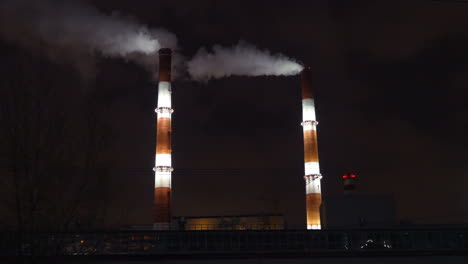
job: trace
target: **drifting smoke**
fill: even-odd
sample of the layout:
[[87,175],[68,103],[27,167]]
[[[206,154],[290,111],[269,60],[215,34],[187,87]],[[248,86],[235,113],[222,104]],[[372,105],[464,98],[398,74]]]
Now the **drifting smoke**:
[[233,75],[251,76],[274,75],[294,75],[299,73],[304,68],[299,63],[281,54],[272,54],[266,50],[258,50],[255,46],[242,42],[235,46],[227,48],[217,45],[213,46],[212,53],[207,52],[205,48],[201,48],[188,64],[188,71],[192,78],[196,80],[206,80],[232,76]]
[[91,56],[96,52],[108,57],[119,57],[131,60],[143,65],[154,66],[157,57],[156,52],[162,47],[176,48],[177,42],[176,37],[171,33],[162,29],[151,30],[129,18],[114,14],[108,15],[103,14],[93,7],[77,2],[54,0],[3,0],[0,4],[0,36],[6,40],[20,45],[33,51],[37,51],[38,46],[52,58],[72,62],[76,64],[82,61],[84,55]]

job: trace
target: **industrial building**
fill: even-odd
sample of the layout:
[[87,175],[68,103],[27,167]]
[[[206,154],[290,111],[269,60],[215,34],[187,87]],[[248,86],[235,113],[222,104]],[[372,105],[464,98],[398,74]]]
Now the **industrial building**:
[[342,175],[343,185],[343,195],[325,196],[321,207],[322,219],[324,223],[324,228],[329,229],[351,229],[374,228],[390,228],[396,226],[396,208],[393,195],[385,194],[366,194],[356,192],[356,183],[358,178],[356,174],[352,173]]
[[345,229],[368,228],[386,228],[393,227],[397,224],[396,219],[395,203],[392,195],[382,194],[375,195],[363,194],[351,194],[345,195],[325,196],[322,205],[321,211],[325,229]]
[[282,214],[253,214],[249,215],[236,215],[214,216],[183,216],[175,217],[173,222],[177,227],[178,230],[281,230],[285,228],[285,222]]

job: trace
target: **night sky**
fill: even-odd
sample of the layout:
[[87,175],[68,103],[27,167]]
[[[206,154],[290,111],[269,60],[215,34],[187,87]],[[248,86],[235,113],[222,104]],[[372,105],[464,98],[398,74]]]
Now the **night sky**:
[[[220,1],[210,0],[188,1],[154,1],[88,0],[103,13],[117,12],[130,16],[150,27],[163,27],[176,34],[182,54],[189,58],[202,46],[211,47],[214,43],[229,46],[244,40],[275,53],[282,53],[312,67],[316,92],[319,148],[324,196],[342,193],[341,174],[351,172],[358,174],[358,192],[374,194],[385,193],[394,194],[399,219],[423,223],[468,223],[468,106],[466,102],[468,83],[468,2],[416,0],[388,1]],[[303,176],[303,149],[299,76],[267,77],[233,77],[205,82],[196,82],[183,75],[173,82],[173,215],[224,215],[264,213],[284,213],[290,227],[303,227],[305,223],[305,190]],[[110,133],[106,153],[111,175],[108,206],[114,208],[115,220],[121,223],[150,223],[154,181],[153,177],[157,88],[153,75],[137,65],[118,59],[99,57],[87,79],[74,75],[74,84],[63,88],[62,101],[70,100],[77,83],[91,84],[105,110],[95,114],[104,116]],[[2,42],[3,54],[15,58],[22,50],[9,43]],[[65,80],[68,74],[54,77]],[[74,69],[68,68],[71,76]]]

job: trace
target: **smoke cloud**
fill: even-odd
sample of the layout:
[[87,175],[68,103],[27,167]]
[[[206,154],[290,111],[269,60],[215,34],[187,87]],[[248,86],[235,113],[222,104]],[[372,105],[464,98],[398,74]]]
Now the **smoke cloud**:
[[144,65],[154,66],[156,62],[156,52],[162,47],[176,48],[177,42],[175,35],[163,29],[149,29],[130,18],[115,14],[108,15],[101,13],[95,8],[80,2],[55,0],[2,0],[0,4],[0,36],[6,40],[34,51],[41,45],[42,52],[47,51],[49,57],[60,60],[67,59],[78,65],[83,61],[82,55],[92,55],[97,52],[105,56],[125,58]]
[[243,42],[239,42],[236,46],[226,48],[216,44],[212,49],[212,53],[208,52],[205,48],[201,48],[193,58],[187,64],[189,73],[194,80],[205,80],[221,78],[236,75],[242,76],[283,75],[294,75],[299,73],[304,68],[301,64],[281,54],[272,54],[267,50],[261,50],[250,44]]

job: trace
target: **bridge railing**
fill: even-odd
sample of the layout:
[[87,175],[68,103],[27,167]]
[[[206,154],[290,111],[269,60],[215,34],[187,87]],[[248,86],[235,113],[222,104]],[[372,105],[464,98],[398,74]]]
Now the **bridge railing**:
[[36,255],[41,256],[74,255],[153,255],[197,253],[252,252],[295,252],[299,253],[310,252],[359,252],[380,251],[384,252],[421,251],[468,251],[468,229],[456,230],[395,230],[320,230],[316,231],[294,230],[250,230],[240,231],[236,230],[194,231],[118,231],[96,232],[62,233],[42,233],[26,234],[4,233],[0,233],[0,256]]

